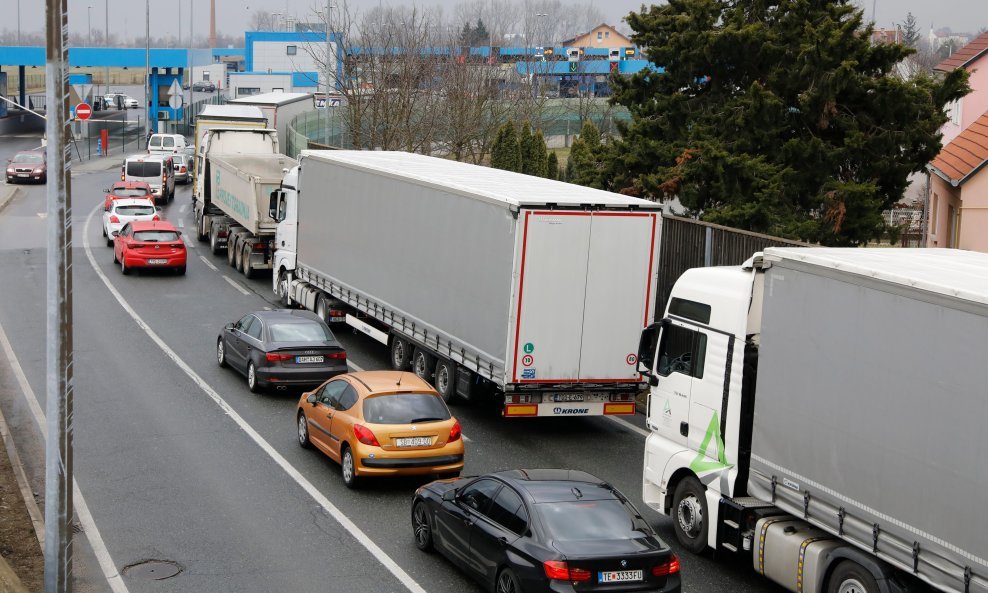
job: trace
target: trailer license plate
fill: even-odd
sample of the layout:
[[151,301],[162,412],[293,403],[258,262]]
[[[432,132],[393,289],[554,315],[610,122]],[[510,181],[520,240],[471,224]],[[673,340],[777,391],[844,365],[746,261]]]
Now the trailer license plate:
[[643,580],[643,570],[631,570],[629,571],[618,571],[598,572],[598,583],[629,582],[639,581]]
[[433,443],[431,437],[410,437],[406,438],[396,438],[396,445],[399,447],[414,447],[429,446]]
[[552,402],[580,402],[584,401],[584,395],[581,393],[558,393],[552,395]]
[[166,259],[148,259],[147,261],[149,265],[161,265],[166,264],[168,260]]
[[324,362],[324,356],[296,356],[296,363],[302,364],[305,363],[320,363]]

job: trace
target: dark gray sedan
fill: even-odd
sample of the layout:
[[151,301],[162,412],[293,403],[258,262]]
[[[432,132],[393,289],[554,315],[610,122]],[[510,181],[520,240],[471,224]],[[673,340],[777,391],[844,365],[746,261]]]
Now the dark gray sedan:
[[259,311],[245,315],[239,321],[226,325],[218,337],[216,344],[217,363],[222,367],[230,366],[244,374],[251,392],[258,393],[269,387],[281,389],[314,387],[335,376],[348,371],[345,351],[326,324],[313,313],[307,311],[287,310]]

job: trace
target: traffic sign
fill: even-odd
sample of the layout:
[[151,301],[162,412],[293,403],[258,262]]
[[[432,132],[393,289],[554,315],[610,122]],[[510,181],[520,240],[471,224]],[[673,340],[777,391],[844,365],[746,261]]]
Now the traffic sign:
[[80,120],[87,120],[91,117],[92,113],[92,108],[89,104],[85,103],[81,103],[76,106],[75,110],[76,118]]
[[169,106],[173,109],[180,109],[183,105],[183,96],[180,94],[172,94],[169,99]]

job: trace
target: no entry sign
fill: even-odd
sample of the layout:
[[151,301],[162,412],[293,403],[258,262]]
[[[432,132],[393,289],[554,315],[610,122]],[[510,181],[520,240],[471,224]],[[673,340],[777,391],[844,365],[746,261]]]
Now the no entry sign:
[[81,103],[76,106],[75,111],[76,118],[80,120],[87,120],[91,117],[92,113],[92,108],[90,104],[85,103]]

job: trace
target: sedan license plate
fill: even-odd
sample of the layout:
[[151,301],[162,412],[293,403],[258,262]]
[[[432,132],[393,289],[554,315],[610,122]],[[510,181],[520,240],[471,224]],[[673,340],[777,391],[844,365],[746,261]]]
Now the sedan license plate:
[[616,571],[598,572],[598,583],[634,582],[635,581],[643,581],[643,570],[628,570],[624,571]]
[[296,363],[302,364],[305,363],[320,363],[324,362],[324,356],[296,356]]
[[161,265],[166,264],[168,260],[166,259],[148,259],[147,262],[150,265]]
[[407,438],[399,438],[395,439],[397,447],[412,447],[429,446],[433,443],[431,437],[409,437]]

